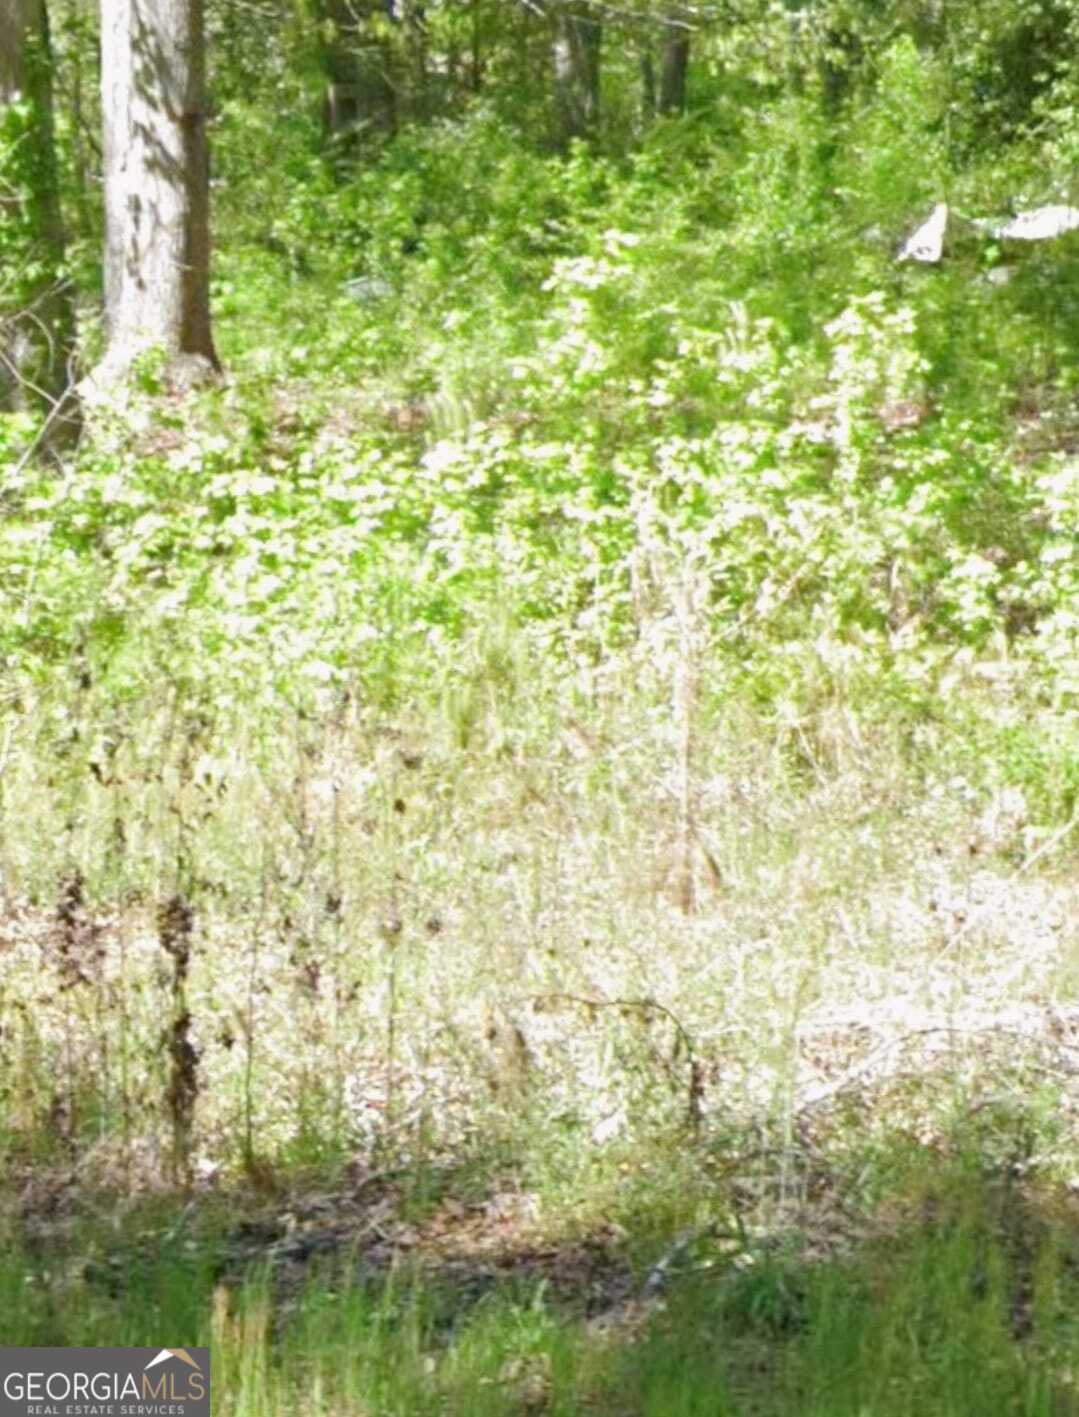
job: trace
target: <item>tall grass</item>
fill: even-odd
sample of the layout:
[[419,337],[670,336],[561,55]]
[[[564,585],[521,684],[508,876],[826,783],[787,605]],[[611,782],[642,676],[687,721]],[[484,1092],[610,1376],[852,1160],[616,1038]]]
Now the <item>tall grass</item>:
[[[838,1249],[826,1256],[775,1243],[732,1255],[702,1235],[686,1253],[679,1282],[660,1303],[625,1302],[590,1320],[545,1288],[508,1279],[477,1291],[452,1266],[396,1269],[379,1277],[366,1270],[362,1253],[344,1251],[283,1293],[267,1270],[226,1284],[190,1238],[183,1247],[156,1249],[162,1231],[152,1226],[106,1242],[114,1263],[69,1263],[65,1274],[49,1273],[49,1255],[9,1249],[0,1270],[7,1341],[22,1343],[211,1343],[216,1412],[220,1414],[484,1414],[776,1414],[973,1414],[997,1410],[1037,1417],[1079,1411],[1075,1369],[1077,1276],[1074,1216],[1061,1215],[1038,1189],[990,1175],[970,1157],[930,1166],[926,1155],[910,1149],[892,1155],[897,1180]],[[75,1250],[92,1255],[105,1237],[82,1225]]]

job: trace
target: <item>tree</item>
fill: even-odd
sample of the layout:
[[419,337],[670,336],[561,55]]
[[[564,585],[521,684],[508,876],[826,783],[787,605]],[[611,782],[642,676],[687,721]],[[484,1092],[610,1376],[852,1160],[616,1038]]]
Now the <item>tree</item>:
[[661,20],[660,71],[657,85],[653,38],[650,33],[640,52],[643,112],[646,120],[651,120],[657,113],[667,116],[681,114],[685,109],[686,82],[690,50],[690,30],[684,23],[669,19]]
[[100,369],[110,376],[124,373],[139,354],[151,348],[161,348],[172,361],[181,356],[220,369],[212,338],[209,305],[209,194],[206,120],[203,0],[101,0],[102,103],[104,132],[106,353]]
[[598,121],[600,100],[600,66],[602,39],[602,24],[596,13],[583,4],[580,8],[560,5],[555,12],[552,51],[559,141],[563,144],[591,135]]
[[67,386],[73,327],[71,300],[63,277],[64,243],[53,136],[52,71],[44,0],[0,0],[0,242],[5,258],[0,273],[0,410],[40,406],[53,407]]
[[686,26],[675,22],[665,22],[664,27],[658,98],[658,111],[664,115],[676,115],[684,112],[686,99],[686,82],[690,49],[690,32]]
[[315,14],[319,24],[320,49],[319,58],[325,81],[323,124],[327,137],[347,143],[360,136],[391,136],[397,125],[397,98],[392,78],[392,61],[385,33],[379,33],[379,24],[386,26],[393,20],[393,6],[384,0],[316,0]]

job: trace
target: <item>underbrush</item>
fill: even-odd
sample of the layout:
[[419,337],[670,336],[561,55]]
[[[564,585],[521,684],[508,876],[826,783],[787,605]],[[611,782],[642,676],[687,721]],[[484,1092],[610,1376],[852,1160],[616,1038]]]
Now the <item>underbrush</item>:
[[13,1153],[89,1152],[111,1168],[135,1145],[190,1167],[247,1169],[368,1154],[395,1164],[507,1145],[528,1169],[673,1127],[792,1126],[821,1087],[886,1086],[922,1058],[967,1090],[991,1086],[998,1069],[1030,1067],[1072,1107],[1060,1070],[1070,1055],[1076,969],[1073,746],[1053,737],[1054,712],[983,687],[973,664],[931,708],[905,694],[852,701],[857,680],[807,656],[799,664],[805,697],[761,710],[685,623],[615,658],[570,667],[511,625],[430,653],[403,693],[384,703],[331,680],[312,698],[227,694],[210,669],[161,661],[160,682],[122,697],[79,659],[54,686],[26,684],[6,737],[1,864],[7,886],[2,988],[14,1019],[3,1056]]
[[[0,528],[0,943],[2,1160],[19,1200],[2,1302],[13,1342],[213,1342],[228,1412],[1071,1412],[1077,935],[1079,561],[1071,236],[988,281],[1005,254],[961,233],[938,270],[893,263],[908,208],[940,198],[992,211],[1005,177],[1036,201],[1037,151],[1015,145],[999,172],[955,163],[936,127],[940,95],[899,45],[850,131],[828,130],[801,97],[758,103],[767,145],[754,144],[731,105],[722,152],[695,127],[660,124],[635,156],[534,153],[484,115],[403,136],[351,185],[318,171],[267,232],[242,223],[215,276],[230,382],[185,396],[148,357],[122,405],[93,409],[82,447],[59,465],[35,462],[13,417]],[[173,1185],[190,1208],[146,1218],[149,1208]],[[76,1196],[110,1196],[84,1229]],[[241,1244],[230,1212],[264,1215]],[[116,1243],[126,1223],[160,1253]]]

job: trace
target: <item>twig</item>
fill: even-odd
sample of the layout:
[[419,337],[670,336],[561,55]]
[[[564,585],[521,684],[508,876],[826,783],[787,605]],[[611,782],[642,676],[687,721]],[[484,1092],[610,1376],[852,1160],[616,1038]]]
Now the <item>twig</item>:
[[14,480],[19,476],[35,453],[42,445],[52,425],[63,411],[68,407],[69,402],[75,395],[78,381],[69,376],[69,381],[64,390],[52,401],[52,406],[37,433],[14,466],[9,475]]
[[717,1222],[713,1221],[703,1226],[689,1228],[680,1232],[669,1247],[650,1269],[641,1289],[641,1298],[648,1299],[656,1297],[666,1285],[670,1270],[695,1243],[703,1239],[712,1237],[741,1238],[732,1232],[719,1230]]
[[1021,876],[1035,864],[1043,856],[1053,849],[1079,823],[1079,806],[1073,812],[1072,817],[1018,868],[1014,878]]
[[660,1013],[672,1023],[691,1060],[695,1055],[691,1036],[674,1013],[668,1007],[649,997],[641,999],[598,999],[561,992],[553,992],[531,997],[531,1003],[547,1003],[560,1002],[573,1003],[586,1008],[604,1008],[650,1010]]
[[687,1117],[692,1127],[697,1130],[702,1120],[703,1070],[696,1056],[692,1037],[678,1018],[668,1007],[649,997],[641,999],[597,999],[560,992],[531,996],[531,1004],[571,1003],[587,1009],[633,1009],[660,1014],[672,1024],[680,1045],[684,1049],[689,1067],[689,1077],[687,1087]]

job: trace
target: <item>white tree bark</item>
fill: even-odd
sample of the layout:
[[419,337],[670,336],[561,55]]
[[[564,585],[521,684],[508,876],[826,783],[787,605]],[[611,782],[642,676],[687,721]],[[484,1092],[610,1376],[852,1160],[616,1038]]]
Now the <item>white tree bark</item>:
[[105,264],[106,351],[102,367],[107,376],[122,375],[142,352],[158,347],[171,359],[191,355],[219,368],[212,338],[209,308],[209,263],[210,255],[203,0],[101,0],[101,38],[106,237]]

